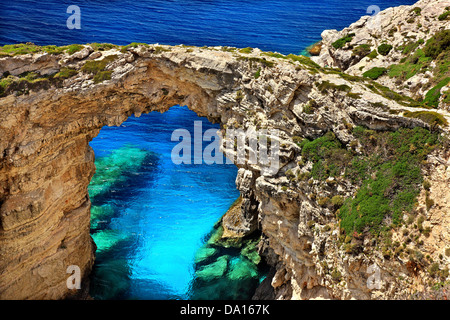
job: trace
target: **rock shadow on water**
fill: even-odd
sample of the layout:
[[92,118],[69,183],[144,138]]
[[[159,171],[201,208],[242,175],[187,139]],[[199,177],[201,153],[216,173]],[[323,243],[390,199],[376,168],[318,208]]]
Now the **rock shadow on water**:
[[96,259],[91,275],[91,279],[95,279],[95,281],[90,281],[90,295],[95,299],[104,300],[119,299],[127,292],[130,285],[130,270],[127,257],[123,254],[128,247],[132,246],[135,241],[132,236],[113,230],[105,230],[97,232],[93,236],[97,246]]
[[[150,151],[128,145],[115,150],[110,155],[96,159],[96,171],[88,188],[91,204],[91,233],[108,228],[111,219],[119,215],[122,210],[125,209],[124,205],[133,199],[130,195],[136,195],[139,191],[143,187],[154,181],[154,175],[158,174],[158,168],[159,159],[158,155]],[[136,175],[142,176],[136,179]]]

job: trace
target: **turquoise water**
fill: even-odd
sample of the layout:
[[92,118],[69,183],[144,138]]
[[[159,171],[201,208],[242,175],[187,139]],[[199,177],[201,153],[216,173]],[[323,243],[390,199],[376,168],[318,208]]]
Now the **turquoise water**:
[[205,242],[214,225],[239,195],[235,185],[237,169],[234,165],[220,164],[175,165],[171,160],[171,150],[178,142],[171,142],[171,134],[175,129],[184,128],[190,130],[193,138],[194,121],[202,121],[203,131],[212,128],[219,128],[184,107],[175,106],[163,114],[153,112],[137,118],[131,117],[119,127],[105,127],[91,143],[96,153],[97,172],[89,188],[92,204],[92,235],[98,247],[93,277],[92,296],[101,299],[121,298],[132,299],[189,299],[195,272],[194,259],[197,251]]

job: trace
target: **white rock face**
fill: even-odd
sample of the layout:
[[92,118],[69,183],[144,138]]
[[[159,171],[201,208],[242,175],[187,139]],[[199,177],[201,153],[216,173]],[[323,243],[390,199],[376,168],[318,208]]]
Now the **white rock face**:
[[[387,9],[374,16],[364,16],[358,21],[340,31],[332,30],[326,30],[322,32],[322,50],[319,56],[311,58],[321,66],[339,68],[350,74],[360,76],[365,72],[375,67],[388,68],[394,64],[398,64],[404,58],[413,54],[415,50],[422,49],[426,43],[437,31],[450,29],[450,19],[440,21],[438,18],[450,4],[448,0],[422,0],[411,6],[401,6]],[[416,79],[410,80],[410,84],[401,83],[386,75],[379,77],[377,81],[393,90],[401,92],[411,97],[422,99],[430,88],[427,84],[425,71],[420,71]],[[382,44],[390,44],[393,48],[386,57],[380,54],[375,58],[367,56],[363,57],[355,55],[353,50],[363,44],[370,48],[368,52],[375,51]],[[341,48],[336,49],[332,44],[337,40],[353,33],[353,38]],[[404,46],[421,41],[413,51],[405,55],[402,51]],[[440,108],[448,109],[450,106],[441,104]],[[418,82],[422,85],[417,86]]]

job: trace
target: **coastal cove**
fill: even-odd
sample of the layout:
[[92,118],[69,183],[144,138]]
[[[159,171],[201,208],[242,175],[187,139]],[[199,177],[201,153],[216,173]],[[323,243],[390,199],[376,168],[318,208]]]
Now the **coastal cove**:
[[[0,299],[185,300],[312,299],[408,299],[412,297],[444,296],[449,282],[450,250],[450,198],[447,187],[450,182],[450,115],[449,26],[450,8],[442,1],[422,0],[415,4],[382,11],[379,15],[397,26],[372,33],[372,20],[366,16],[342,31],[309,29],[299,35],[299,24],[319,18],[311,10],[286,16],[289,3],[294,11],[300,1],[261,2],[235,1],[236,8],[227,8],[222,0],[216,3],[148,1],[136,4],[123,0],[128,12],[148,10],[156,18],[138,24],[141,30],[123,28],[130,18],[114,7],[106,13],[95,6],[99,18],[105,14],[105,27],[93,28],[91,11],[84,12],[85,28],[63,39],[62,31],[45,37],[28,29],[28,22],[18,23],[17,41],[28,43],[0,47],[0,197]],[[178,143],[172,134],[180,129],[194,136],[200,122],[203,132],[213,129],[221,134],[221,146],[231,162],[208,164],[193,155],[190,164],[174,164],[172,151]],[[238,161],[239,144],[226,130],[261,130],[256,143],[261,152],[265,138],[277,146],[277,168],[272,172],[264,162]],[[347,17],[320,20],[320,29],[341,28],[327,24],[342,23],[345,27],[364,15],[367,8],[350,3]],[[73,290],[67,286],[67,266],[81,269],[81,289]],[[181,7],[199,23],[194,33],[191,19],[167,20]],[[310,59],[304,49],[321,38],[320,51]],[[267,33],[246,25],[267,17]],[[325,0],[319,4],[330,12],[339,5]],[[214,311],[186,307],[184,313],[199,312],[209,315]],[[11,17],[18,7],[12,5],[4,14]],[[8,36],[0,35],[0,43],[13,42]],[[374,269],[378,272],[374,285],[369,284]],[[226,11],[227,19],[210,22]],[[160,31],[159,35],[145,33],[150,28]],[[44,8],[32,1],[38,13]],[[202,20],[196,12],[206,9]],[[223,32],[225,22],[233,31]],[[211,142],[202,138],[203,148]],[[249,19],[240,25],[244,14]],[[267,130],[277,129],[267,137]]]
[[[247,258],[240,255],[241,250],[255,252],[255,247],[247,249],[241,241],[228,242],[226,246],[220,245],[217,226],[213,227],[239,195],[235,182],[237,168],[233,165],[206,164],[176,165],[171,160],[171,151],[177,142],[171,141],[171,133],[178,128],[186,128],[193,132],[194,121],[203,121],[203,131],[219,126],[210,124],[206,118],[201,118],[185,107],[174,106],[164,114],[154,112],[137,118],[131,117],[119,127],[105,127],[91,143],[96,155],[96,172],[89,187],[91,203],[91,233],[96,244],[96,261],[91,279],[91,296],[95,299],[194,299],[250,299],[263,274],[258,271],[259,260],[254,264]],[[236,272],[230,274],[228,282],[225,272],[227,263]],[[238,274],[238,267],[247,269]],[[233,281],[239,284],[232,291]]]

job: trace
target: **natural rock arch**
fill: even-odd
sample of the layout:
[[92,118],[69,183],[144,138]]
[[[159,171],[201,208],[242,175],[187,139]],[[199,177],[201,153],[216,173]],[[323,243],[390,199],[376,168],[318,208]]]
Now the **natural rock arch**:
[[[88,144],[103,126],[121,125],[130,115],[153,111],[164,112],[174,105],[186,105],[200,116],[206,116],[211,122],[220,122],[222,126],[276,128],[281,132],[280,173],[267,177],[259,176],[259,165],[241,165],[237,180],[243,198],[242,215],[257,213],[269,247],[289,270],[296,270],[297,283],[303,279],[313,294],[327,296],[314,275],[313,263],[308,251],[311,246],[310,235],[300,236],[307,214],[321,215],[321,209],[316,207],[303,195],[281,189],[286,169],[296,166],[299,149],[292,136],[317,137],[331,129],[345,145],[351,138],[342,122],[366,125],[375,129],[393,129],[404,126],[428,126],[424,122],[374,108],[369,102],[381,102],[393,110],[406,109],[399,104],[373,92],[357,81],[348,80],[336,73],[327,74],[307,58],[278,58],[265,55],[255,48],[251,54],[212,48],[195,48],[159,46],[139,46],[123,52],[115,49],[104,52],[101,57],[89,47],[76,56],[39,54],[0,59],[0,71],[16,75],[26,72],[38,72],[41,77],[68,69],[76,72],[63,81],[45,78],[29,84],[25,95],[9,94],[0,100],[0,299],[58,299],[82,294],[66,288],[66,267],[77,264],[86,280],[94,262],[94,249],[89,232],[90,208],[87,187],[94,172],[94,154]],[[91,72],[82,68],[90,61],[100,61],[109,55],[117,55],[102,69],[112,78],[97,84]],[[338,89],[339,85],[348,85],[361,99],[350,96]],[[309,101],[314,101],[314,113],[303,112]],[[321,90],[324,83],[329,85],[328,90]]]

